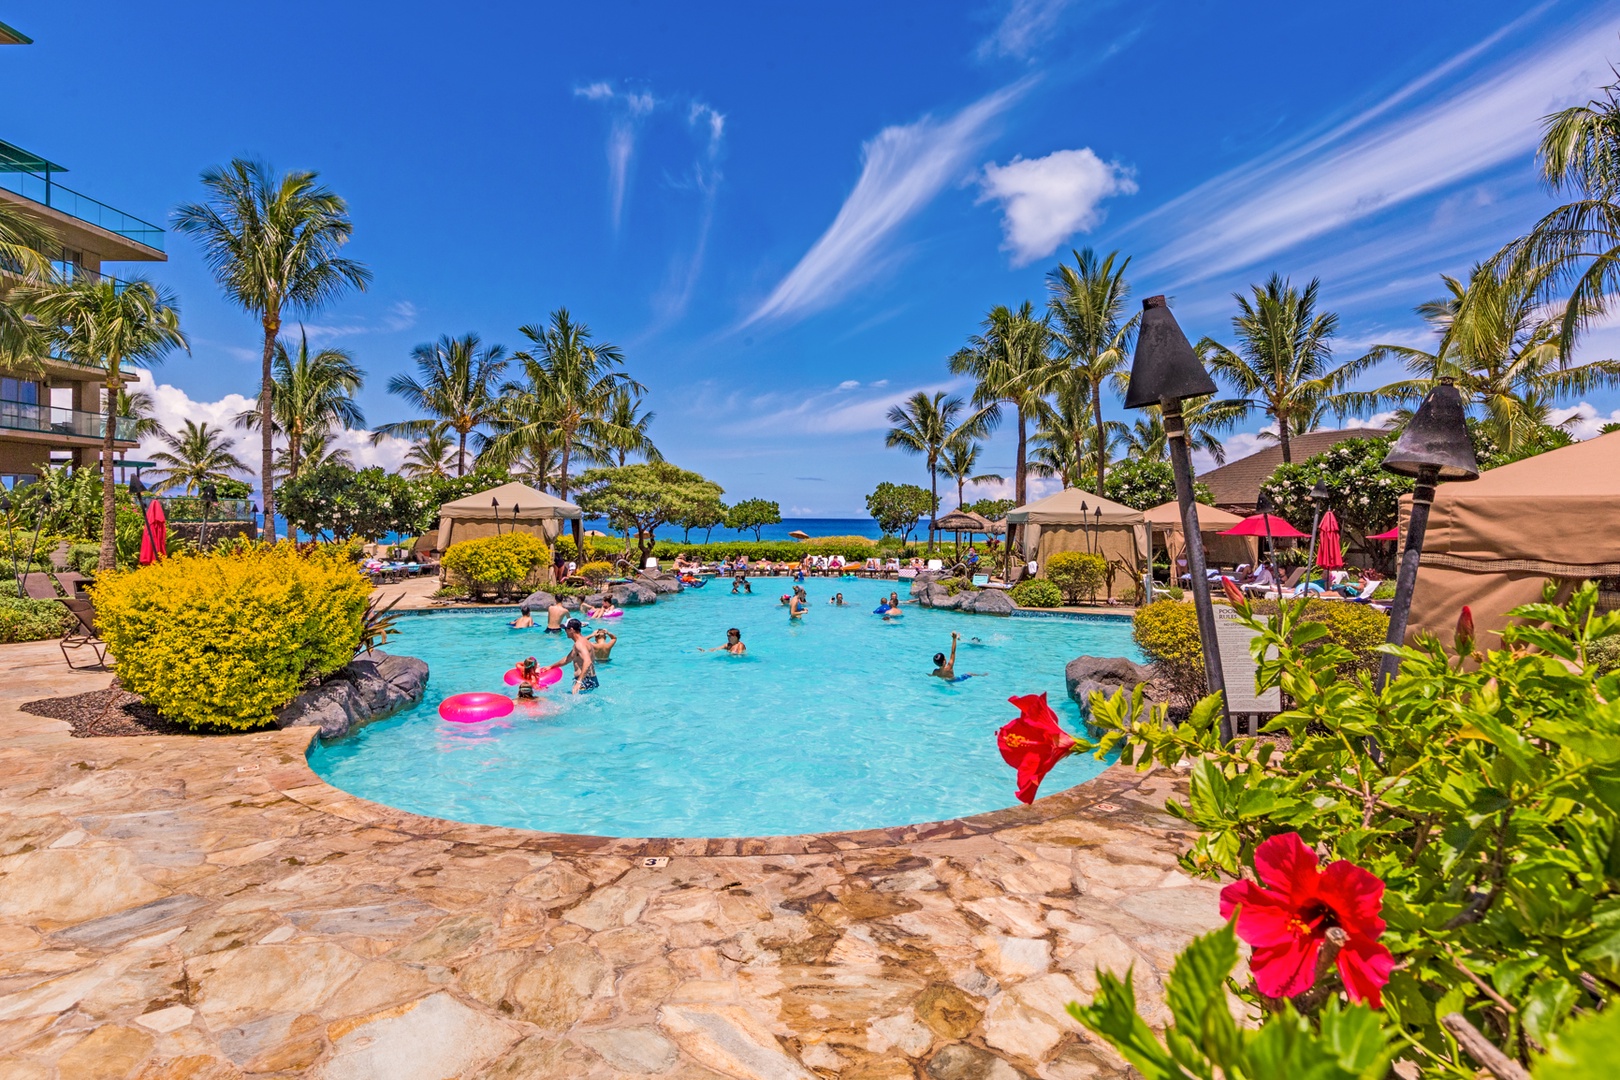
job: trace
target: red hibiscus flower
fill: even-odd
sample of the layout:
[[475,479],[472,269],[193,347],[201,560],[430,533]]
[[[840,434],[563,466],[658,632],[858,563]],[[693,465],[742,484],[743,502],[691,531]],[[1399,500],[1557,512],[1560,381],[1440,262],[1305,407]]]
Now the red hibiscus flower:
[[1456,626],[1454,637],[1454,645],[1456,653],[1462,658],[1472,654],[1475,637],[1475,625],[1470,606],[1464,605],[1461,610]]
[[998,746],[1005,761],[1017,770],[1017,798],[1027,804],[1034,800],[1040,783],[1055,765],[1075,747],[1075,740],[1062,730],[1047,702],[1047,694],[1015,696],[1008,700],[1020,710],[1020,716],[998,730]]
[[1328,930],[1339,926],[1349,937],[1335,961],[1349,998],[1382,1008],[1381,991],[1395,965],[1390,951],[1376,940],[1386,927],[1380,915],[1384,883],[1368,871],[1342,859],[1319,871],[1317,857],[1294,832],[1267,838],[1255,852],[1255,869],[1263,885],[1244,880],[1225,887],[1221,894],[1221,916],[1229,919],[1236,908],[1238,936],[1252,947],[1251,967],[1259,993],[1275,998],[1292,997],[1309,989],[1314,983],[1319,953]]
[[1234,607],[1243,608],[1247,603],[1247,599],[1233,579],[1222,575],[1221,582],[1223,590],[1230,604]]

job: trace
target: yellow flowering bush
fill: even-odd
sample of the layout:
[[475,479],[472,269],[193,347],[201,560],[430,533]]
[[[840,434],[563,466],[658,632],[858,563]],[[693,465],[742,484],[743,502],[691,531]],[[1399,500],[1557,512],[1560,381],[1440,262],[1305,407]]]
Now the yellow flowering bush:
[[489,586],[502,591],[514,585],[531,586],[539,583],[541,573],[550,563],[550,551],[542,540],[532,534],[516,532],[502,535],[462,541],[452,544],[442,557],[441,565],[453,583],[467,586],[476,593]]
[[180,555],[138,570],[104,574],[91,589],[101,632],[115,658],[121,682],[168,718],[200,730],[244,730],[263,726],[310,682],[338,671],[352,659],[358,647],[370,584],[340,553],[320,550],[301,555],[291,542],[214,556]]
[[595,561],[586,563],[578,568],[577,574],[593,585],[598,585],[614,575],[613,563],[605,561]]

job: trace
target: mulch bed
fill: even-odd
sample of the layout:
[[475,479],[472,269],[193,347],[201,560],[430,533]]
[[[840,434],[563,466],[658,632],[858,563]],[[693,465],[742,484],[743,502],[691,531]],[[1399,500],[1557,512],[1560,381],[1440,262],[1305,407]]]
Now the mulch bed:
[[42,699],[23,704],[20,708],[24,713],[67,722],[73,736],[81,738],[156,735],[195,735],[200,733],[161,716],[138,696],[115,684],[107,689],[63,697]]

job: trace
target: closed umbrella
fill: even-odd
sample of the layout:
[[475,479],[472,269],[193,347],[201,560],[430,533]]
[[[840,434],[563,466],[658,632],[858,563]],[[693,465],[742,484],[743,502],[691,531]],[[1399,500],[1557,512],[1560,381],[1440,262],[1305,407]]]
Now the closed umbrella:
[[1341,568],[1345,565],[1342,552],[1339,526],[1335,513],[1330,509],[1322,518],[1319,531],[1319,545],[1316,562],[1319,567],[1328,570]]
[[1397,525],[1382,533],[1367,536],[1367,540],[1378,541],[1394,541],[1399,539],[1400,535],[1399,525]]
[[143,530],[139,560],[140,565],[145,566],[164,557],[166,553],[166,517],[161,501],[154,498],[147,507],[146,520],[147,528]]

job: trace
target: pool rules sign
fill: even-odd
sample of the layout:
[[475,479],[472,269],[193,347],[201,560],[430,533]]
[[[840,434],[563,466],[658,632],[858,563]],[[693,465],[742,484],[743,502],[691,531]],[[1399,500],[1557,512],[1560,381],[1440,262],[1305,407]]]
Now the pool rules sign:
[[1256,691],[1258,666],[1252,656],[1251,643],[1259,632],[1241,623],[1239,613],[1230,606],[1217,605],[1214,610],[1217,639],[1225,681],[1228,712],[1233,716],[1260,714],[1275,714],[1281,711],[1280,689],[1273,687],[1260,694]]

